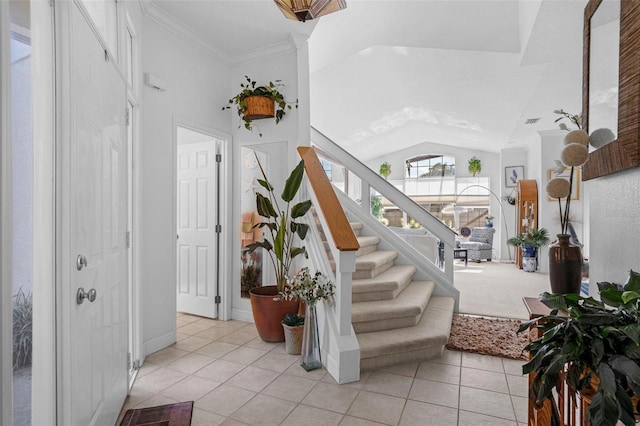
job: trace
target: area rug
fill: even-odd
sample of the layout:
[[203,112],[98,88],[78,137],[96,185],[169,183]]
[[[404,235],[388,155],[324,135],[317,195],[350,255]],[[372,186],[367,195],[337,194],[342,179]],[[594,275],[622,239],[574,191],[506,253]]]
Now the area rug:
[[128,409],[120,425],[121,426],[190,426],[193,406],[193,401],[178,403],[139,409]]
[[528,343],[528,332],[518,334],[516,332],[522,321],[518,320],[455,314],[453,318],[451,331],[448,343],[446,347],[453,350],[464,351],[515,359],[527,359],[528,355],[523,349]]

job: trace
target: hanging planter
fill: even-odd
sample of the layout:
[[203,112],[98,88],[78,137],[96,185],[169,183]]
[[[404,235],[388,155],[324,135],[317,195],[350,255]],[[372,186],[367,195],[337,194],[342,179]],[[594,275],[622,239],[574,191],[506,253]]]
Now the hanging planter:
[[[284,86],[279,79],[262,86],[256,86],[256,82],[245,75],[246,83],[240,83],[242,90],[228,101],[228,105],[222,107],[222,110],[229,109],[235,104],[237,109],[237,112],[244,122],[244,126],[248,131],[253,131],[253,120],[259,119],[274,118],[277,125],[285,115],[287,110],[292,109],[292,104],[288,103],[278,89]],[[297,109],[297,100],[295,104]]]

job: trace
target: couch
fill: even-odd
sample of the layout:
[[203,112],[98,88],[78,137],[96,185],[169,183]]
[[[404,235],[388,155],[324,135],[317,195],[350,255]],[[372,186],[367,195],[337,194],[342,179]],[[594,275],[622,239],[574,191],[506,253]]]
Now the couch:
[[476,261],[478,262],[484,259],[491,262],[492,256],[492,251],[493,237],[495,232],[495,228],[478,227],[474,227],[471,231],[468,241],[460,242],[459,248],[463,249],[467,249],[467,256],[469,261]]

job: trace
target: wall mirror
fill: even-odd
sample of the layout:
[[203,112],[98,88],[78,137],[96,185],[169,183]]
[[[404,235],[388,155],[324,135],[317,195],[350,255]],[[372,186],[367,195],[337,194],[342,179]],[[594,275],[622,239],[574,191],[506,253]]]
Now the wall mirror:
[[590,0],[585,9],[584,32],[583,79],[583,109],[584,125],[589,133],[600,128],[608,128],[614,133],[615,140],[591,152],[588,161],[583,167],[583,180],[588,180],[640,165],[640,57],[636,54],[640,47],[640,2],[629,0]]

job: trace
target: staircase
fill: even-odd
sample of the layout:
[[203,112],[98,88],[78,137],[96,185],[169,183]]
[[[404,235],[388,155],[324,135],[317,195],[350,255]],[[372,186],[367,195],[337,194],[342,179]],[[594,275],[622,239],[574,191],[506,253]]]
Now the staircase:
[[[402,363],[420,361],[440,356],[448,340],[454,308],[454,299],[450,297],[433,296],[434,285],[433,281],[418,281],[413,279],[416,271],[416,266],[396,264],[397,251],[377,249],[381,238],[374,236],[361,236],[362,223],[350,223],[360,245],[360,249],[356,253],[356,270],[353,274],[352,283],[352,324],[360,346],[360,369],[364,370]],[[319,234],[324,240],[324,233]]]

